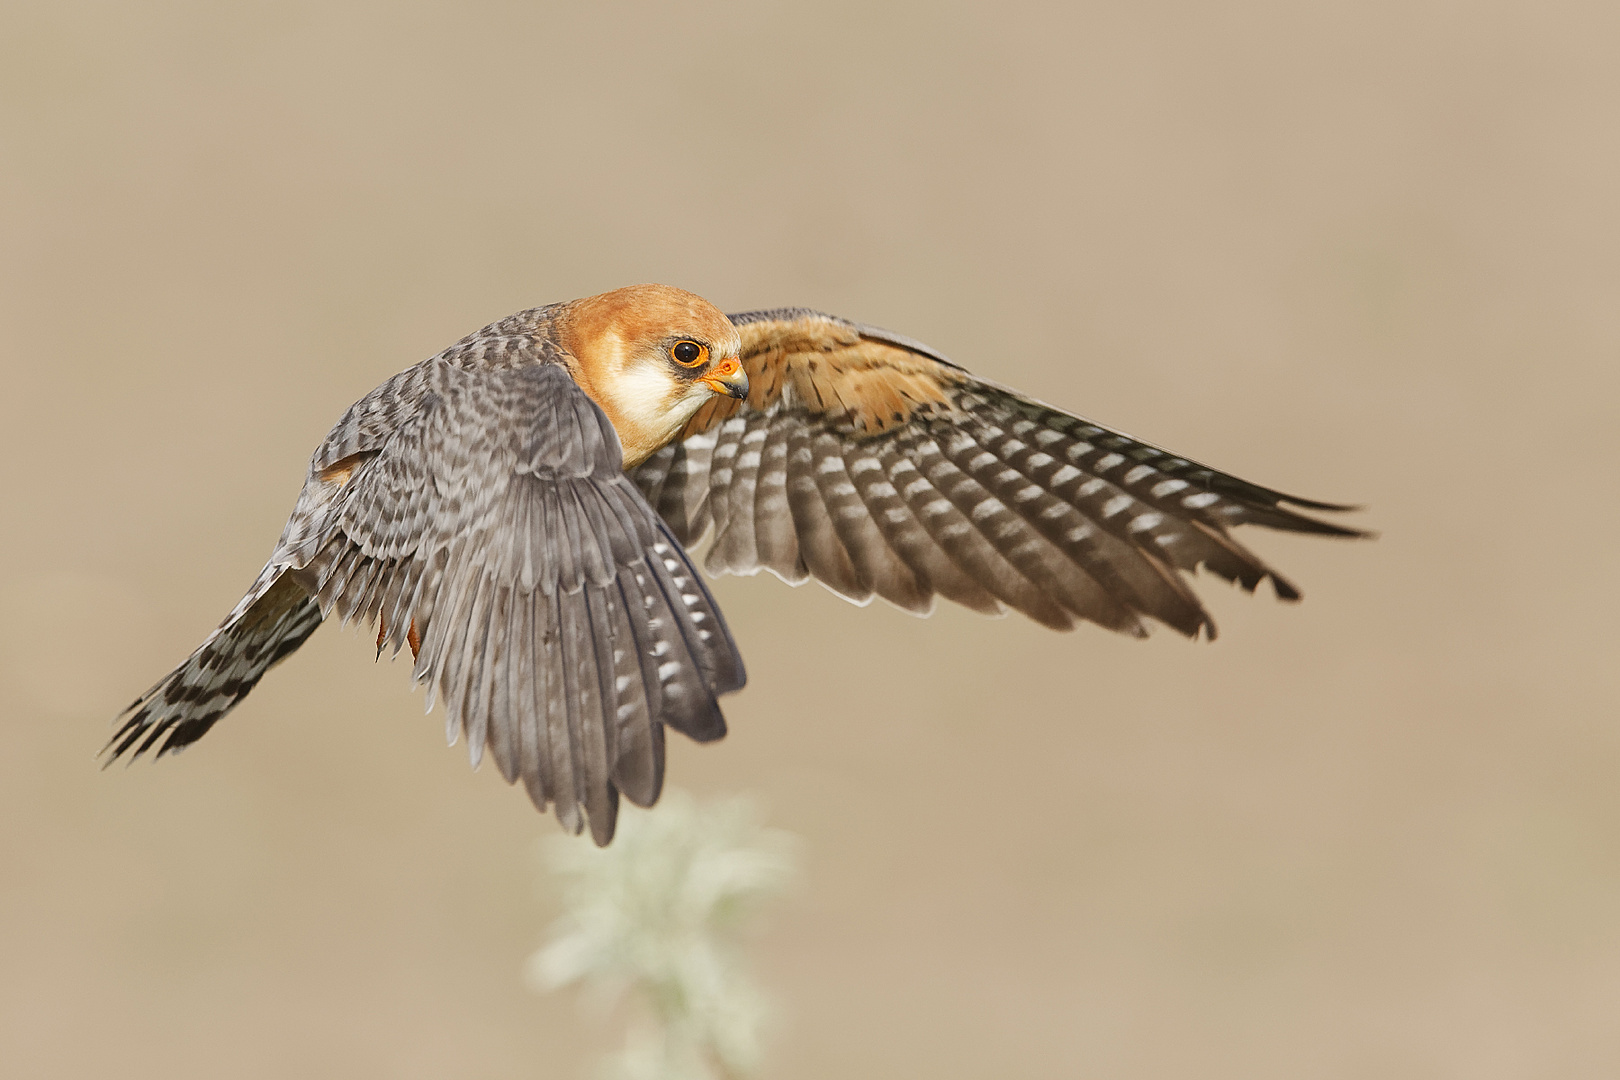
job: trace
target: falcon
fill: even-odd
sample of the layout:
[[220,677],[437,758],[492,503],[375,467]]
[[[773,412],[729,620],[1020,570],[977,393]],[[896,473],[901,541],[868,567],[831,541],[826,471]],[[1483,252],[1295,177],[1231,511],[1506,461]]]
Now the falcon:
[[704,565],[711,574],[770,572],[794,585],[812,578],[858,605],[877,597],[922,616],[942,597],[986,614],[1015,610],[1054,630],[1085,622],[1139,637],[1156,621],[1195,639],[1216,629],[1186,579],[1199,566],[1251,592],[1267,578],[1279,599],[1298,600],[1300,591],[1231,536],[1238,524],[1346,538],[1366,534],[1300,512],[1353,510],[1260,487],[974,376],[930,347],[898,334],[799,307],[726,315],[698,296],[669,286],[641,285],[512,314],[391,378],[349,408],[313,454],[301,494],[271,558],[240,603],[192,655],[120,714],[106,760],[176,752],[198,740],[328,617],[377,625],[377,653],[409,647],[428,708],[442,700],[451,742],[464,735],[475,768],[487,751],[508,784],[521,781],[535,806],[605,846],[613,835],[620,793],[641,807],[656,802],[663,782],[665,728],[706,743],[727,731],[717,699],[746,683],[738,647],[688,551],[712,533]]

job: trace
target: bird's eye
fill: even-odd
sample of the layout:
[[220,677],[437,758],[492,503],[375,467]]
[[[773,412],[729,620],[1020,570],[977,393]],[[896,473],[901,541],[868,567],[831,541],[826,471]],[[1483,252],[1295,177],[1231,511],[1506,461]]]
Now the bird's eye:
[[697,342],[690,340],[681,340],[671,348],[670,355],[676,362],[688,367],[694,367],[700,365],[708,359],[709,351],[707,347]]

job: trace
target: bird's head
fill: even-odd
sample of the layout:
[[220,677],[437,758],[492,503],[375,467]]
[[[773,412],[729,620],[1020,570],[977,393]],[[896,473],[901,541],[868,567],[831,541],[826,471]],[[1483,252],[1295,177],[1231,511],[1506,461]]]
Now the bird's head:
[[738,332],[723,313],[700,296],[669,286],[651,284],[631,286],[569,303],[557,314],[557,339],[574,360],[573,377],[606,414],[619,436],[627,468],[635,466],[666,444],[705,402],[718,393],[741,399],[748,394],[748,379],[739,362],[741,344]]

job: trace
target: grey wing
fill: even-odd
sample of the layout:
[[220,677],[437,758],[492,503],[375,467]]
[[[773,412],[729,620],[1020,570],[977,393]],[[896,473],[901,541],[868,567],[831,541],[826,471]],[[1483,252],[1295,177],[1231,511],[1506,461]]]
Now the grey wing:
[[735,315],[752,392],[746,402],[716,401],[698,413],[680,438],[634,470],[636,481],[682,541],[692,545],[713,529],[706,565],[712,573],[753,573],[765,568],[794,583],[813,577],[858,603],[880,596],[909,611],[927,612],[938,595],[990,613],[1011,607],[1053,628],[1070,629],[1077,618],[1140,636],[1151,618],[1189,635],[1214,634],[1214,625],[1181,573],[1201,566],[1250,590],[1269,577],[1279,597],[1296,600],[1299,590],[1230,535],[1239,523],[1343,537],[1363,534],[1291,509],[1346,510],[1260,487],[982,380],[908,338],[801,309]]
[[577,832],[586,818],[599,845],[612,838],[619,791],[641,806],[659,797],[665,724],[701,741],[720,737],[726,729],[716,697],[744,685],[743,665],[721,615],[680,545],[623,473],[618,441],[606,418],[558,365],[531,365],[471,373],[440,365],[416,416],[353,467],[299,576],[327,614],[384,624],[383,646],[398,651],[414,624],[422,645],[412,677],[445,706],[450,737],[465,734],[475,766],[487,748],[507,782],[521,781],[539,809],[551,804],[564,826]]
[[270,668],[301,646],[322,622],[323,611],[304,588],[298,572],[318,551],[333,505],[343,496],[347,481],[370,461],[395,432],[419,415],[438,361],[427,361],[394,376],[350,407],[314,455],[307,479],[274,553],[240,603],[194,653],[135,701],[117,718],[118,728],[103,751],[108,764],[127,753],[132,760],[151,750],[158,756],[179,751],[202,737],[253,689]]

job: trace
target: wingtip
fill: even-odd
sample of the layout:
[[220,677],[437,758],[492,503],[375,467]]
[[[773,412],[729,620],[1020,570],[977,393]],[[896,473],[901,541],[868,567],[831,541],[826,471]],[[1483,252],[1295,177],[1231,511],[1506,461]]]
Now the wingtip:
[[[133,719],[124,721],[95,756],[96,759],[105,758],[100,769],[104,771],[121,759],[127,768],[139,757],[144,747],[127,757],[125,756],[141,737],[144,728]],[[114,722],[116,723],[131,710],[125,710]]]
[[1344,513],[1361,512],[1367,509],[1366,504],[1339,504],[1303,498],[1284,493],[1276,493],[1278,502],[1288,504],[1305,509],[1335,513]]
[[1292,603],[1296,603],[1303,599],[1303,592],[1288,579],[1274,571],[1268,571],[1266,579],[1270,581],[1275,597],[1280,601]]
[[1338,539],[1376,539],[1378,534],[1372,531],[1327,521],[1302,513],[1288,506],[1279,505],[1270,512],[1282,516],[1278,518],[1261,518],[1253,522],[1265,527]]

